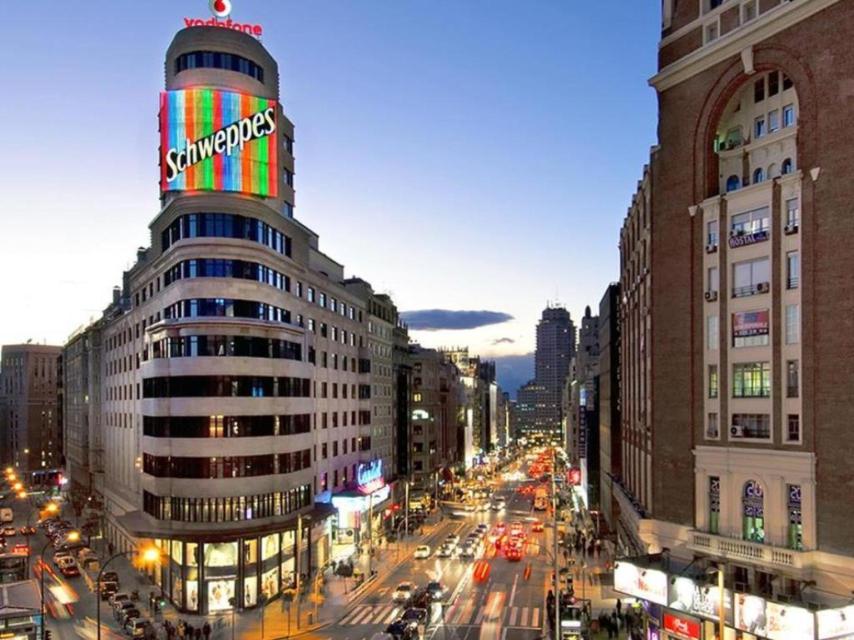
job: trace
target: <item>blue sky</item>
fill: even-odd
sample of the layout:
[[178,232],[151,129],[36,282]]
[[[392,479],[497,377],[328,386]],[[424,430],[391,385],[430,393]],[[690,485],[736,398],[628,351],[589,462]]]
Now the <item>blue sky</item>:
[[[283,106],[296,127],[296,217],[320,234],[321,248],[346,265],[347,271],[392,294],[401,309],[490,310],[514,319],[474,329],[414,332],[414,336],[427,346],[469,344],[475,352],[498,357],[532,351],[535,322],[548,299],[564,302],[576,319],[588,303],[595,309],[607,283],[618,278],[618,230],[655,136],[656,104],[647,80],[655,71],[659,2],[600,1],[410,0],[292,1],[234,0],[233,19],[264,24],[264,44],[279,62]],[[209,17],[206,0],[95,1],[66,3],[32,0],[6,5],[0,27],[3,137],[0,158],[0,289],[5,311],[0,320],[0,344],[32,340],[59,343],[104,307],[138,246],[149,245],[147,225],[157,213],[157,98],[163,82],[163,54],[185,17]]]

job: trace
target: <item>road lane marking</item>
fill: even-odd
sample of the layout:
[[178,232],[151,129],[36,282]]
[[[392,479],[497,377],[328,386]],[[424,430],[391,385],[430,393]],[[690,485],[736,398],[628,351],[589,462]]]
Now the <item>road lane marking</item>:
[[520,626],[526,627],[528,625],[528,621],[529,607],[523,607],[521,613]]
[[508,626],[515,627],[516,625],[516,621],[518,610],[516,607],[512,607],[510,613],[510,617],[508,622]]
[[539,628],[539,613],[540,609],[535,607],[532,611],[531,627],[535,628]]
[[510,598],[508,602],[508,606],[512,606],[513,604],[516,592],[518,580],[518,573],[514,577],[513,586],[512,586]]

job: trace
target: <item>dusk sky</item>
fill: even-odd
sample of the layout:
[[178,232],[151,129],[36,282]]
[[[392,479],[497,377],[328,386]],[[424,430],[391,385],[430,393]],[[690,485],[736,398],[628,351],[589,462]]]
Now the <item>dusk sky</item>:
[[[419,326],[475,328],[412,331],[413,338],[428,346],[465,345],[484,356],[508,356],[533,351],[535,323],[547,301],[562,301],[577,320],[587,303],[596,309],[607,284],[619,277],[618,230],[655,137],[656,103],[647,79],[655,72],[660,2],[597,1],[409,0],[294,1],[234,0],[233,20],[264,24],[263,44],[279,62],[283,108],[296,127],[296,218],[320,234],[321,248],[379,291],[391,293],[401,311],[440,310],[418,316]],[[157,109],[165,50],[185,17],[210,17],[206,0],[52,2],[32,0],[5,5],[0,28],[3,136],[0,245],[1,344],[35,341],[62,344],[75,329],[101,313],[139,246],[150,245],[147,226],[158,212]],[[442,311],[490,311],[486,316]]]

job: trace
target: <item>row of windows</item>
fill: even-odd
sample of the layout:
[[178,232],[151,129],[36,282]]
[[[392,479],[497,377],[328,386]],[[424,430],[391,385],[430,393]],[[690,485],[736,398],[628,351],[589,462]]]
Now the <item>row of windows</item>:
[[143,494],[144,511],[158,520],[211,523],[242,521],[285,515],[310,506],[312,502],[310,485],[306,484],[288,491],[275,492],[257,495],[210,498],[189,498],[158,496],[146,491]]
[[292,435],[309,433],[311,428],[311,414],[296,414],[276,416],[143,416],[143,431],[145,436],[168,438],[221,438],[275,436]]
[[219,298],[202,298],[181,300],[165,308],[163,314],[165,319],[174,319],[204,317],[224,317],[247,318],[287,324],[291,324],[291,314],[289,310],[269,304],[255,301]]
[[155,477],[166,478],[211,479],[251,477],[292,473],[311,467],[311,449],[287,453],[241,456],[201,457],[156,456],[147,453],[143,455],[143,468],[144,472]]
[[[748,480],[742,490],[742,539],[763,544],[766,538],[765,533],[767,528],[764,515],[764,491],[760,483],[754,480]],[[802,493],[801,486],[788,484],[786,504],[788,519],[786,547],[791,549],[804,550],[803,542]],[[720,534],[721,492],[721,480],[719,476],[709,476],[709,533]]]
[[242,56],[230,53],[210,51],[195,51],[179,55],[175,61],[175,70],[176,74],[188,69],[209,68],[229,70],[248,75],[263,83],[264,79],[264,72],[262,67],[256,63]]
[[175,376],[148,378],[143,380],[143,398],[215,397],[311,397],[311,381],[306,378],[283,377],[239,376]]
[[163,252],[180,240],[201,237],[218,237],[249,240],[262,244],[283,255],[290,256],[292,248],[292,239],[261,220],[240,215],[224,213],[194,213],[178,216],[162,233],[161,237]]
[[[770,417],[766,414],[734,414],[729,434],[729,440],[736,440],[745,438],[771,440]],[[784,435],[784,442],[791,444],[801,443],[801,429],[800,416],[796,414],[786,414],[786,429]],[[720,439],[718,415],[716,412],[708,413],[706,425],[706,437],[710,439]]]
[[[351,320],[355,320],[357,315],[357,311],[352,305],[348,305],[342,301],[338,301],[334,298],[321,291],[316,292],[314,288],[309,286],[306,290],[306,300],[311,303],[317,303],[318,306],[328,309],[334,313],[338,313],[343,317],[347,317]],[[359,312],[359,319],[361,322],[361,312]]]
[[144,349],[144,359],[150,359],[188,357],[213,356],[267,358],[302,361],[302,345],[288,340],[245,336],[201,335],[199,336],[171,336],[153,342]]
[[[731,217],[730,237],[736,237],[747,236],[770,231],[769,207],[761,207],[753,210],[736,214]],[[799,227],[799,198],[786,199],[786,228],[795,228]],[[718,225],[718,220],[710,220],[706,226],[706,245],[709,250],[717,247],[719,242]]]
[[[767,320],[755,320],[756,328],[749,329],[743,335],[739,335],[736,328],[737,322],[734,316],[733,323],[733,329],[732,344],[734,348],[764,346],[769,345],[769,328]],[[788,345],[798,344],[800,340],[800,321],[799,304],[790,304],[784,306],[784,343]],[[719,315],[709,315],[706,319],[706,348],[711,351],[718,350],[720,338],[719,331]],[[741,315],[756,316],[763,313],[767,316],[767,310],[755,312],[742,312]],[[732,314],[736,316],[740,314]]]
[[169,269],[164,274],[164,286],[168,286],[177,280],[202,277],[212,277],[245,279],[269,285],[281,290],[290,291],[290,277],[262,264],[247,261],[227,259],[191,259],[180,262]]

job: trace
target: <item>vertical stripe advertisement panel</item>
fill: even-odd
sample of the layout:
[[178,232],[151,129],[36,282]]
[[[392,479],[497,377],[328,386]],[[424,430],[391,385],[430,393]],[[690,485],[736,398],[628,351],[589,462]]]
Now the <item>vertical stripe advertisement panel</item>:
[[241,93],[209,88],[196,88],[163,92],[160,99],[161,179],[161,191],[233,191],[265,197],[276,197],[278,184],[277,121],[277,102]]

